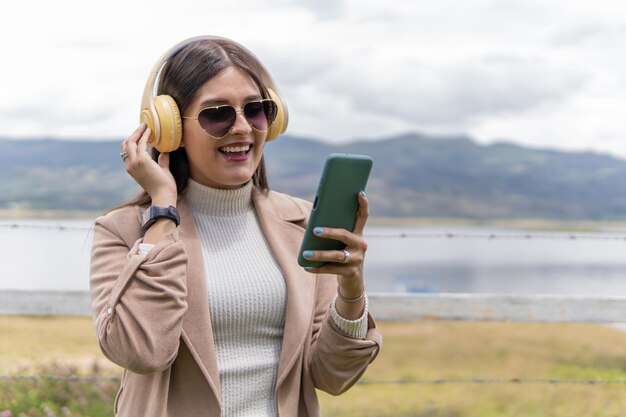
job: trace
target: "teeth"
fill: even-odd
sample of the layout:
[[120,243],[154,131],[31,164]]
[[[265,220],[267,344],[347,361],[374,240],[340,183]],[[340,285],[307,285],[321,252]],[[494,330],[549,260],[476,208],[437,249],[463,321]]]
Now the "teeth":
[[228,147],[224,147],[220,149],[224,152],[230,153],[245,152],[246,152],[250,149],[250,145],[245,145],[247,146]]

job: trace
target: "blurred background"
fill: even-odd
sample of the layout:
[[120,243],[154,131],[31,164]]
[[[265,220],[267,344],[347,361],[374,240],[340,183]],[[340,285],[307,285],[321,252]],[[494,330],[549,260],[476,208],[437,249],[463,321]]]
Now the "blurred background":
[[[165,51],[183,39],[203,34],[232,38],[252,50],[269,69],[288,104],[290,117],[288,133],[265,147],[271,188],[312,200],[326,154],[336,152],[371,154],[375,163],[367,190],[373,212],[366,231],[369,247],[366,274],[370,293],[427,296],[496,294],[504,296],[619,297],[626,293],[626,119],[622,116],[626,95],[626,3],[619,2],[485,0],[422,2],[400,2],[341,0],[141,1],[86,2],[61,0],[14,2],[3,10],[0,41],[3,58],[0,73],[0,249],[3,265],[0,275],[0,410],[0,416],[109,415],[120,371],[100,357],[88,314],[88,268],[93,219],[102,212],[131,198],[139,190],[123,169],[119,156],[119,144],[136,128],[142,91],[153,65]],[[621,381],[626,378],[626,357],[617,348],[626,336],[618,328],[584,324],[545,328],[535,323],[435,322],[420,320],[402,324],[386,320],[381,325],[392,342],[376,363],[369,382],[345,400],[323,399],[327,416],[611,415],[597,410],[624,409],[617,386],[592,391],[593,400],[562,409],[562,398],[576,398],[579,387],[559,386],[545,399],[543,386],[436,386],[387,384],[394,381],[492,377],[510,382],[520,378]],[[96,375],[101,386],[61,378],[42,380],[40,375],[71,376]],[[79,402],[70,394],[78,388],[86,392]],[[521,346],[545,346],[531,353]],[[481,342],[487,338],[494,340],[489,349]],[[32,397],[33,383],[42,396]],[[80,402],[100,405],[88,410]],[[529,359],[542,366],[527,367]]]
[[256,53],[272,73],[291,109],[289,133],[340,144],[358,139],[379,140],[403,132],[467,134],[483,144],[507,139],[519,144],[569,150],[591,150],[625,156],[624,121],[620,111],[626,92],[623,70],[626,58],[621,49],[626,36],[625,5],[618,1],[492,1],[488,0],[388,3],[381,1],[331,0],[309,1],[282,0],[219,2],[185,0],[175,5],[163,0],[127,2],[115,0],[97,4],[68,0],[51,3],[40,1],[14,3],[4,11],[0,37],[4,57],[0,85],[3,98],[0,111],[2,136],[18,138],[49,137],[68,139],[116,139],[125,137],[137,126],[137,110],[147,76],[161,53],[185,38],[204,34],[224,36],[241,42]]

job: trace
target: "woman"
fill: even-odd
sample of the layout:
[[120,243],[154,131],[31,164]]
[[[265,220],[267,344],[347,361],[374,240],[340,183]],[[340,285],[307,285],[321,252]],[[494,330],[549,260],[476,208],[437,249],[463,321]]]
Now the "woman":
[[[255,416],[320,416],[315,388],[339,395],[358,380],[377,354],[382,338],[368,312],[363,279],[363,262],[367,245],[361,235],[367,219],[367,200],[364,194],[359,196],[360,207],[354,232],[318,227],[319,235],[346,243],[346,251],[310,251],[305,257],[331,262],[322,267],[305,270],[299,267],[296,259],[311,205],[307,202],[268,190],[263,159],[264,143],[280,118],[286,128],[286,110],[265,69],[248,50],[227,39],[202,37],[178,45],[158,63],[144,95],[142,125],[121,144],[125,169],[145,191],[137,199],[96,219],[91,265],[92,307],[102,353],[125,370],[115,406],[115,415],[128,417]],[[152,97],[152,86],[160,76],[159,92],[171,96],[164,105],[181,112],[182,142],[147,153],[148,143],[160,143],[158,137],[169,132],[166,120],[154,124],[158,98]],[[171,131],[179,127],[174,120]]]

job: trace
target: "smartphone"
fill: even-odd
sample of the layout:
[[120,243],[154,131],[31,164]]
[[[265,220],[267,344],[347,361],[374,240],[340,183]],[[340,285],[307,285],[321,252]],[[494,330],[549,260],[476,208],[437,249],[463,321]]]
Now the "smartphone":
[[352,231],[354,227],[358,208],[358,193],[365,190],[373,162],[372,158],[366,155],[358,155],[333,153],[327,157],[324,166],[305,233],[298,256],[299,265],[305,267],[316,267],[324,265],[326,262],[307,260],[301,254],[306,250],[342,250],[346,247],[344,243],[333,239],[320,238],[313,233],[314,227],[322,227],[341,228]]

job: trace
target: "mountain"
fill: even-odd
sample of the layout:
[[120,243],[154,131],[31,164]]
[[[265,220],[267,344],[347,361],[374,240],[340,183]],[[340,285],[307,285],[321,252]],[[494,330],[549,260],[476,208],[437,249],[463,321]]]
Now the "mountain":
[[[626,161],[607,155],[588,152],[567,152],[528,148],[508,143],[481,145],[464,136],[434,137],[418,134],[408,134],[378,141],[358,141],[341,145],[333,145],[312,139],[298,138],[287,135],[267,144],[265,152],[271,188],[308,199],[313,198],[325,157],[332,152],[366,154],[374,158],[374,166],[367,189],[372,215],[400,217],[418,216],[429,217],[453,217],[477,219],[502,218],[543,218],[567,220],[587,219],[591,220],[626,219]],[[0,208],[23,207],[35,209],[59,209],[102,210],[120,203],[137,193],[138,188],[125,172],[119,157],[120,141],[0,140]]]

